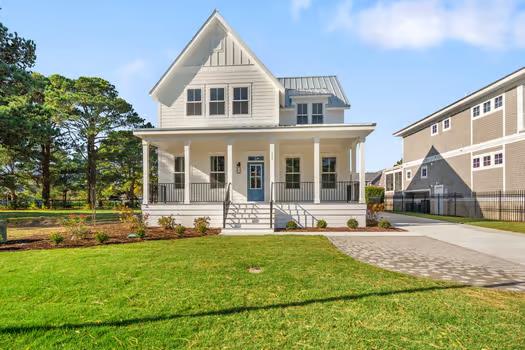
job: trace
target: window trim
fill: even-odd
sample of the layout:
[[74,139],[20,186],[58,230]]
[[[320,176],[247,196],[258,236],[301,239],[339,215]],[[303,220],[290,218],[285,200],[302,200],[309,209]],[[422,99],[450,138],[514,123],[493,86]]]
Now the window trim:
[[[230,97],[229,99],[231,107],[231,111],[230,115],[233,117],[250,117],[252,114],[252,84],[231,84],[230,87]],[[246,114],[234,114],[234,102],[242,102],[247,100],[240,100],[238,101],[234,100],[234,89],[236,88],[246,88],[249,90],[247,91],[248,113]]]
[[[473,119],[477,119],[493,113],[500,110],[504,108],[506,102],[505,95],[504,93],[481,102],[471,107],[471,118]],[[501,97],[501,105],[497,107],[496,106],[496,99]],[[490,103],[490,110],[485,112],[485,108],[484,107],[486,103]],[[474,111],[477,107],[479,115],[474,115]]]
[[[323,189],[336,189],[337,187],[337,163],[338,165],[337,157],[336,155],[332,155],[326,154],[328,155],[321,155],[321,162],[320,166],[321,170],[320,175],[320,188]],[[334,171],[332,172],[325,172],[323,169],[323,160],[326,158],[331,158],[335,159],[335,164]],[[323,175],[335,175],[334,186],[335,187],[325,187],[324,184],[323,179]]]
[[[202,117],[206,115],[205,112],[205,104],[203,103],[205,100],[205,89],[201,86],[187,86],[185,90],[184,100],[185,104],[185,117],[189,117],[191,118],[198,117]],[[190,90],[200,90],[201,94],[201,97],[200,102],[190,101],[188,101],[188,91]],[[188,114],[188,104],[197,104],[200,103],[201,107],[201,113],[199,114]]]
[[408,181],[412,180],[412,170],[410,169],[406,169],[405,176],[406,180]]
[[[301,102],[296,104],[296,124],[299,125],[304,125],[309,124],[309,112],[308,103]],[[306,113],[304,114],[299,114],[299,106],[302,105],[306,106]],[[306,117],[306,123],[299,123],[299,117]]]
[[[226,168],[227,168],[225,155],[222,153],[216,153],[214,154],[209,154],[209,175],[210,189],[217,189],[224,188],[226,185],[227,178],[226,173]],[[222,171],[212,170],[212,158],[215,157],[223,157],[223,160],[224,168]],[[221,184],[219,182],[215,183],[212,182],[212,174],[224,174],[224,182],[222,187],[217,184]]]
[[[423,179],[427,179],[428,177],[429,172],[428,171],[428,166],[426,165],[422,165],[420,171],[420,178]],[[425,171],[425,175],[423,175],[423,168]]]
[[[395,180],[394,176],[394,172],[387,172],[389,173],[385,173],[385,191],[388,192],[394,192]],[[388,176],[392,176],[391,187],[393,188],[389,189],[388,186]]]
[[[300,189],[301,187],[301,164],[302,160],[301,157],[297,156],[285,156],[284,159],[284,163],[285,177],[284,175],[285,189],[288,190],[293,190]],[[288,172],[287,162],[292,159],[296,159],[299,163],[299,167],[298,172]],[[288,186],[287,175],[299,175],[298,187],[290,187]],[[292,182],[290,183],[294,183],[296,182]]]
[[[229,114],[228,111],[228,90],[226,85],[222,85],[218,84],[219,85],[208,85],[206,86],[207,90],[207,96],[206,100],[207,108],[207,116],[213,118],[221,117],[225,117]],[[212,114],[210,113],[211,109],[211,103],[213,102],[224,102],[224,114]],[[212,101],[211,98],[211,89],[220,89],[220,88],[224,89],[224,99],[221,101],[222,100]]]
[[[451,129],[452,125],[451,121],[451,117],[449,117],[445,119],[442,122],[442,128],[443,132],[448,131]],[[445,121],[448,121],[449,126],[446,129],[445,125]]]
[[[472,171],[477,171],[496,168],[500,168],[504,166],[505,164],[505,153],[503,149],[499,150],[484,153],[475,155],[474,154],[471,158],[471,167]],[[502,162],[498,164],[496,164],[495,158],[496,154],[502,154]],[[490,157],[490,165],[485,165],[484,161],[484,157]],[[474,165],[474,159],[475,159],[478,158],[479,160],[479,167],[475,168]]]
[[[431,136],[434,136],[439,134],[439,123],[435,123],[430,126],[430,130]],[[434,132],[433,128],[434,126],[436,127],[436,131]]]
[[[184,178],[185,172],[185,166],[184,155],[174,155],[173,174],[174,185],[174,189],[184,189],[185,187],[185,176]],[[177,187],[176,175],[182,175],[183,179],[182,184],[181,182],[182,187]],[[182,158],[182,171],[177,171],[177,158]]]
[[[324,112],[325,108],[324,107],[324,103],[320,102],[312,102],[311,105],[311,124],[319,125],[324,124]],[[320,105],[321,107],[321,114],[314,114],[314,105]],[[321,123],[314,123],[314,117],[318,117],[320,116],[321,118]]]

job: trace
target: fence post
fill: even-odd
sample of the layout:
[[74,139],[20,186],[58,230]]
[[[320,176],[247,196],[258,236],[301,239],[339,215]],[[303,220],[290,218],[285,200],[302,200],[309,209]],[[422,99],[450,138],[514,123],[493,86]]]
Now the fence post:
[[501,190],[497,193],[499,194],[498,201],[498,209],[499,211],[498,220],[501,221],[502,211],[502,201],[501,203],[502,196],[502,192]]

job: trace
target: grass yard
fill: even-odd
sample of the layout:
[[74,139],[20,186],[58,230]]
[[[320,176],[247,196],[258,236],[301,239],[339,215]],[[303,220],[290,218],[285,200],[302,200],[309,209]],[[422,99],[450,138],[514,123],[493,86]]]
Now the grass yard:
[[[91,210],[54,210],[48,209],[50,210],[0,210],[0,220],[24,219],[37,218],[62,218],[67,216],[71,214],[82,214],[86,215],[91,216],[92,212]],[[118,214],[116,210],[105,209],[97,210],[97,219],[114,219],[118,218]]]
[[[0,348],[66,348],[71,349],[104,348],[236,348],[240,349],[279,348],[401,348],[422,349],[479,348],[488,349],[521,348],[525,341],[525,294],[470,288],[397,274],[357,262],[338,252],[324,237],[263,236],[259,237],[227,237],[215,236],[174,241],[159,241],[78,249],[61,249],[4,253],[0,254],[0,301]],[[263,271],[257,274],[248,273],[248,268],[259,265]]]
[[512,222],[500,221],[488,220],[476,218],[470,218],[451,216],[443,216],[428,214],[409,212],[403,212],[398,214],[400,214],[419,217],[438,220],[450,222],[455,223],[472,225],[482,227],[502,230],[520,233],[525,233],[525,222]]

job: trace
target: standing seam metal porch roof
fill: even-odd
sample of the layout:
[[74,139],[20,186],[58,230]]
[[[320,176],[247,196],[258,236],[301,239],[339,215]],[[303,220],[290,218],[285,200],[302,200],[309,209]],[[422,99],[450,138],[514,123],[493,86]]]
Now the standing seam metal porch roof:
[[330,76],[310,76],[288,77],[280,77],[276,79],[285,87],[285,95],[286,107],[291,107],[291,101],[290,97],[295,96],[322,95],[329,95],[329,100],[328,107],[350,107],[350,104],[337,77],[337,76],[332,75]]

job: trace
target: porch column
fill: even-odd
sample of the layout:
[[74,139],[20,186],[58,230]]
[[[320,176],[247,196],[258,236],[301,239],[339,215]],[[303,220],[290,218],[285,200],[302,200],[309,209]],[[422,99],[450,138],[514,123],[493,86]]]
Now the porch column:
[[319,202],[320,204],[320,177],[321,179],[320,170],[320,140],[318,137],[314,138],[314,203],[318,204]]
[[184,148],[184,200],[184,204],[189,204],[190,202],[190,163],[191,165],[190,158],[190,143],[189,141],[185,143]]
[[360,140],[359,145],[359,158],[360,162],[359,171],[359,203],[366,203],[365,196],[365,144],[365,140],[364,138]]
[[270,162],[269,166],[270,172],[270,183],[271,193],[270,195],[272,200],[275,200],[275,188],[276,176],[275,178],[276,171],[276,167],[275,165],[276,161],[275,142],[272,140],[269,145],[269,154]]
[[149,159],[149,149],[150,145],[149,142],[147,142],[143,140],[142,142],[143,154],[143,199],[142,203],[145,205],[149,205],[149,174],[150,170]]
[[230,192],[229,196],[231,201],[232,196],[233,178],[233,144],[230,140],[227,145],[227,183],[226,185],[230,184]]

